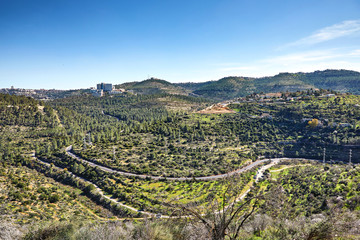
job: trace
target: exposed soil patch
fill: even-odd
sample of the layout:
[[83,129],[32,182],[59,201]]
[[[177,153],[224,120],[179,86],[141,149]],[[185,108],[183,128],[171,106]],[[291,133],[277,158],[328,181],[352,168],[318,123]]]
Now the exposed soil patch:
[[206,114],[216,114],[231,113],[235,113],[237,112],[233,110],[228,107],[226,106],[228,105],[216,104],[214,105],[213,105],[197,112],[197,113]]

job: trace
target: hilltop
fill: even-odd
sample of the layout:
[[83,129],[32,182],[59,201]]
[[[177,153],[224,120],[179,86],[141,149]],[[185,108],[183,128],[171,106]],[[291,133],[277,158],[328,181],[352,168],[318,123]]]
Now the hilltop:
[[186,91],[186,89],[171,83],[167,81],[155,78],[151,78],[140,82],[134,82],[124,83],[119,85],[115,85],[115,88],[120,89],[118,88],[123,88],[127,90],[131,90],[137,93],[144,94],[152,94],[167,93],[171,94],[188,95],[189,91]]
[[[153,78],[138,82],[127,82],[113,85],[117,89],[124,89],[131,93],[148,95],[155,94],[168,94],[192,96],[206,98],[212,101],[219,101],[228,100],[240,97],[244,97],[254,93],[294,92],[307,90],[326,89],[333,90],[340,93],[348,93],[360,95],[360,73],[355,71],[345,70],[326,70],[324,71],[317,71],[309,73],[297,72],[299,73],[280,73],[274,76],[263,77],[259,78],[232,76],[225,77],[218,80],[197,83],[193,82],[176,83],[172,83],[163,79]],[[90,93],[90,89],[66,90],[57,90],[53,89],[49,90],[39,89],[5,89],[0,89],[0,93],[15,95],[23,95],[42,100],[57,99],[75,96],[86,95]]]
[[220,100],[225,100],[237,97],[242,97],[255,92],[262,92],[266,93],[275,92],[290,92],[307,90],[308,89],[329,89],[341,92],[349,92],[355,94],[360,94],[360,73],[358,72],[345,70],[326,70],[324,71],[317,71],[310,73],[283,73],[270,77],[255,78],[239,77],[226,77],[216,81],[211,81],[199,84],[177,84],[189,90],[190,90],[195,94],[203,97],[212,98]]

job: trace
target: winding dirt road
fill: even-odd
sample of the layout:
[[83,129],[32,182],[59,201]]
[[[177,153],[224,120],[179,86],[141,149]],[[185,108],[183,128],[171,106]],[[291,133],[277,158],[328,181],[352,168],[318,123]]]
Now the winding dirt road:
[[205,181],[208,180],[214,180],[224,178],[245,172],[267,161],[269,161],[268,159],[262,160],[258,160],[244,167],[224,174],[207,176],[199,177],[170,177],[156,176],[140,174],[130,173],[117,170],[107,167],[102,166],[88,160],[86,160],[78,156],[71,152],[72,148],[72,145],[71,145],[64,150],[66,150],[66,154],[73,158],[77,159],[77,160],[85,163],[88,164],[93,167],[97,167],[104,171],[112,173],[116,173],[121,175],[130,177],[149,178],[155,180],[160,180],[164,179],[176,181],[197,180]]
[[[104,171],[112,173],[116,173],[125,176],[130,177],[149,178],[155,180],[164,180],[164,179],[176,181],[198,180],[203,181],[210,180],[214,180],[224,178],[245,172],[259,165],[268,161],[274,162],[278,163],[279,161],[288,160],[305,160],[321,162],[323,161],[315,159],[295,158],[274,158],[270,159],[258,160],[242,168],[223,174],[207,176],[199,177],[172,177],[156,176],[141,174],[131,173],[117,170],[97,164],[91,161],[82,158],[71,152],[73,146],[71,145],[65,148],[65,150],[67,155],[80,161],[88,164],[93,167],[97,167]],[[340,161],[333,161],[336,162],[342,162]]]
[[[68,169],[67,171],[73,178],[78,179],[94,186],[97,192],[103,197],[122,207],[126,208],[132,211],[141,213],[150,217],[154,217],[159,218],[157,217],[166,218],[179,218],[176,216],[159,215],[157,214],[145,211],[141,211],[135,208],[117,201],[117,200],[106,195],[105,194],[96,184],[76,175],[70,171]],[[258,169],[258,173],[264,171],[279,162],[279,160],[275,161],[272,161],[269,165],[265,165]],[[236,201],[237,202],[243,199],[250,191],[250,189],[248,189],[248,190],[237,197]],[[33,158],[39,162],[50,167],[51,167],[51,164],[38,158],[34,156]],[[64,169],[54,165],[52,167],[59,170],[64,170]],[[256,182],[262,177],[261,175],[257,174],[256,177]],[[91,165],[89,161],[90,166],[95,166],[102,167],[100,166],[95,164]],[[186,218],[192,216],[181,216],[181,218]],[[66,149],[70,151],[71,148],[67,147],[69,148]],[[75,158],[78,158],[77,156],[73,154]],[[89,162],[85,160],[83,160],[83,161],[87,163]],[[210,175],[207,179],[208,181],[211,176]],[[245,171],[247,170],[242,170],[244,171],[238,172],[240,173]],[[260,161],[264,163],[265,160]],[[114,170],[110,169],[112,173]],[[251,168],[245,168],[248,170]],[[104,167],[100,168],[106,171],[103,169]],[[215,176],[219,176],[221,175],[217,175]],[[235,174],[234,172],[232,175]],[[81,162],[81,157],[80,159]]]
[[[258,160],[240,169],[224,174],[210,176],[198,177],[169,177],[155,176],[139,174],[124,172],[116,170],[96,164],[90,161],[83,159],[71,152],[72,147],[71,145],[65,149],[67,155],[89,165],[93,167],[97,167],[104,171],[112,173],[116,173],[125,176],[144,178],[148,178],[156,180],[166,179],[171,180],[177,181],[196,180],[214,180],[223,178],[242,173],[251,169],[265,162],[269,162],[269,164],[264,165],[259,168],[255,176],[254,182],[258,182],[262,178],[265,171],[278,163],[283,160],[301,160],[320,161],[315,159],[293,158],[276,158],[272,159]],[[139,212],[148,216],[158,217],[155,213],[140,211],[130,206],[121,203],[117,201],[117,200],[105,195],[101,189],[97,185],[70,172],[75,178],[78,178],[86,182],[94,185],[96,189],[103,197],[108,199],[113,202],[132,211]],[[243,200],[250,191],[251,189],[251,185],[250,188],[238,196],[235,201],[236,202]],[[162,215],[161,218],[173,218],[170,216]],[[38,159],[37,160],[46,164],[51,165]],[[60,169],[62,168],[56,167]]]

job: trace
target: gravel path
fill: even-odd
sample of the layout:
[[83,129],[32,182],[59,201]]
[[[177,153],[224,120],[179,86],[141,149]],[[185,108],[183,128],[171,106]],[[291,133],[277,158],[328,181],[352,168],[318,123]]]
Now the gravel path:
[[73,158],[90,165],[90,166],[97,167],[104,171],[112,173],[116,173],[121,175],[130,177],[149,178],[155,180],[159,180],[164,179],[177,181],[196,180],[206,181],[207,180],[214,180],[224,178],[235,175],[235,174],[239,174],[246,171],[251,169],[269,160],[265,159],[266,160],[258,160],[244,167],[224,174],[207,176],[199,177],[170,177],[156,176],[140,174],[130,173],[117,170],[107,167],[102,166],[88,160],[86,160],[78,156],[71,152],[72,148],[71,144],[70,146],[65,149],[66,150],[66,154]]

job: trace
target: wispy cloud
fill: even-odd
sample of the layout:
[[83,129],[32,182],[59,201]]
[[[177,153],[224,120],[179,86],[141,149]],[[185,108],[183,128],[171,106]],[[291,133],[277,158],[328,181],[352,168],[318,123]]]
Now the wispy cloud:
[[360,20],[350,20],[348,21],[344,21],[340,23],[321,29],[309,36],[288,44],[284,46],[285,48],[295,46],[312,45],[327,41],[338,38],[351,35],[360,32]]
[[349,53],[349,56],[356,57],[360,57],[360,49],[356,49],[358,50],[355,50]]
[[290,54],[277,56],[261,60],[261,62],[265,63],[276,64],[286,65],[299,63],[306,62],[317,62],[331,59],[340,57],[344,55],[345,54],[340,54],[335,52],[331,50],[324,50],[322,51],[310,51]]
[[250,70],[255,69],[254,67],[248,66],[242,66],[238,67],[231,67],[221,68],[218,70],[226,72],[231,71],[235,71]]
[[317,70],[334,69],[346,69],[360,71],[360,49],[351,49],[335,48],[333,49],[308,51],[304,52],[297,52],[288,54],[280,55],[258,60],[253,62],[249,62],[246,64],[240,64],[231,66],[224,68],[217,68],[219,75],[226,73],[229,75],[243,76],[258,77],[275,75],[280,72],[309,72]]

